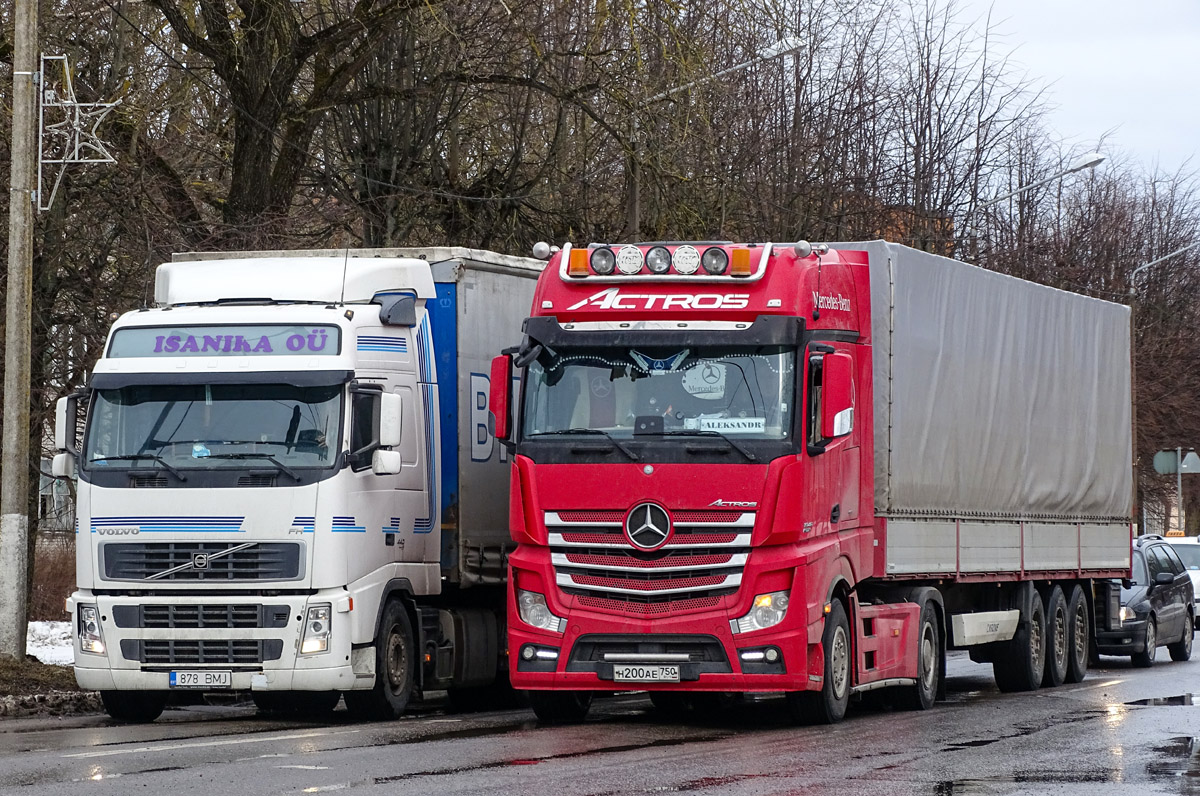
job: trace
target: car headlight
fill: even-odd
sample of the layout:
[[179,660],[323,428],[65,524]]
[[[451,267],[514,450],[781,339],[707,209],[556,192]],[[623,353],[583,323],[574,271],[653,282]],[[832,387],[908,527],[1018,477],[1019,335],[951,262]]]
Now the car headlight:
[[765,629],[777,625],[785,618],[789,600],[788,591],[781,591],[758,595],[754,599],[751,611],[739,619],[730,621],[732,632],[736,634]]
[[561,633],[565,631],[566,620],[555,615],[549,610],[544,595],[534,592],[518,589],[517,593],[518,607],[520,617],[523,622],[534,627],[552,632]]
[[91,605],[79,605],[78,610],[77,630],[80,641],[80,648],[84,652],[102,655],[107,651],[103,638],[98,607]]
[[301,643],[300,654],[304,655],[324,653],[328,652],[331,632],[331,604],[319,604],[308,607]]
[[1128,621],[1135,620],[1136,615],[1132,608],[1122,605],[1119,610],[1119,619],[1122,623]]

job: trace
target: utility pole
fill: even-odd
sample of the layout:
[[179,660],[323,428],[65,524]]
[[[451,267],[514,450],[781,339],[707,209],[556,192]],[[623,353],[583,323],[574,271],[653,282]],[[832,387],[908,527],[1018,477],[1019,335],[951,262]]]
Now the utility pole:
[[28,578],[30,418],[30,357],[34,200],[37,147],[36,99],[39,87],[38,62],[38,0],[15,0],[14,15],[13,106],[9,215],[9,236],[3,413],[2,469],[0,473],[0,656],[23,660],[26,652]]

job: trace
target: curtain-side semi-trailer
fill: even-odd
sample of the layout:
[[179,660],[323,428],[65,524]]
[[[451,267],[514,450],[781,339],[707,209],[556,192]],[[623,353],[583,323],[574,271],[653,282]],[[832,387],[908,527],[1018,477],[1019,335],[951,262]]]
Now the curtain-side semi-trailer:
[[154,307],[126,313],[115,322],[86,389],[58,404],[56,476],[77,476],[77,590],[68,601],[75,624],[75,672],[81,687],[99,690],[109,715],[134,722],[156,719],[173,689],[249,690],[264,710],[331,710],[342,693],[351,712],[370,717],[397,716],[412,696],[433,688],[467,695],[507,681],[503,632],[508,466],[488,435],[487,368],[499,346],[516,341],[543,262],[470,249],[425,249],[182,255],[157,269]]
[[[694,710],[720,692],[784,692],[797,720],[838,721],[853,695],[882,687],[898,688],[897,701],[928,709],[942,692],[946,649],[968,649],[974,661],[991,662],[1001,690],[1026,690],[1084,678],[1096,624],[1118,622],[1107,579],[1129,575],[1133,461],[1129,308],[1032,283],[898,245],[878,241],[831,245],[714,243],[566,246],[553,254],[539,282],[522,344],[493,361],[492,399],[497,434],[513,451],[508,634],[511,678],[546,721],[579,720],[597,691],[644,688],[663,711]],[[520,400],[509,423],[510,373],[524,369]]]

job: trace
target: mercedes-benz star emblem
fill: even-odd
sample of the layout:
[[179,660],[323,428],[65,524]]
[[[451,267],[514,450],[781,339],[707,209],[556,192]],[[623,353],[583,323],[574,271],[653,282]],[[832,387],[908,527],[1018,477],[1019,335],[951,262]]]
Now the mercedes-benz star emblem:
[[633,545],[641,549],[652,550],[662,546],[671,534],[671,523],[666,511],[660,506],[650,503],[643,503],[635,507],[629,514],[625,523],[626,536]]

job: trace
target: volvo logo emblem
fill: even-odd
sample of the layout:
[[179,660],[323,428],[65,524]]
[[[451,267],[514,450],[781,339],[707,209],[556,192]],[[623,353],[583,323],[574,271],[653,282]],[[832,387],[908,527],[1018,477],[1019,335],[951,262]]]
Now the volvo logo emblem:
[[209,564],[209,555],[204,553],[193,554],[192,563],[192,567],[198,570],[207,569]]
[[665,544],[671,534],[671,521],[665,509],[653,503],[642,503],[631,510],[625,521],[625,533],[630,542],[636,547],[646,550],[656,549]]

